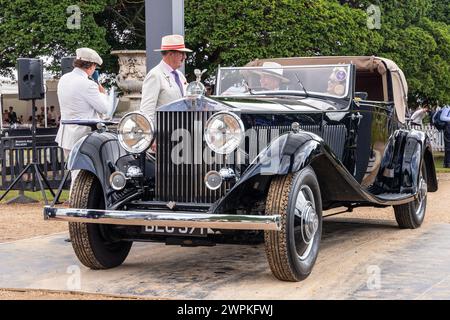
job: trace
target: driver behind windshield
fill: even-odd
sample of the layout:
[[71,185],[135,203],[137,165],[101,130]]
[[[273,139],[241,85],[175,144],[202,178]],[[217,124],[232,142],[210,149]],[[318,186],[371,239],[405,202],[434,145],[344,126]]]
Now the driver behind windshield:
[[[248,71],[245,70],[241,71],[242,75],[245,79],[242,84],[235,84],[223,92],[222,95],[237,95],[248,94],[251,90],[266,91],[276,91],[280,90],[281,85],[285,84],[291,81],[283,76],[283,72],[282,65],[274,62],[264,62],[260,69]],[[259,87],[253,87],[258,81],[259,76]]]
[[284,83],[289,83],[289,80],[283,76],[283,70],[281,65],[277,63],[273,62],[266,62],[261,66],[264,68],[269,68],[256,71],[260,74],[260,82],[262,90],[275,91],[280,90],[281,84]]

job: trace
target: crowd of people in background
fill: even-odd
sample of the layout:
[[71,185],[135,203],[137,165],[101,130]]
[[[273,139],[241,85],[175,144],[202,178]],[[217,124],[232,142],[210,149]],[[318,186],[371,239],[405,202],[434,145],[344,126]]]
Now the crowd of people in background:
[[[13,106],[9,106],[9,108],[3,111],[2,116],[2,123],[4,127],[11,126],[11,127],[19,125],[32,125],[32,118],[31,114],[27,119],[22,113],[19,117],[15,111]],[[60,120],[60,116],[53,105],[48,108],[47,113],[47,127],[55,127],[59,126]],[[36,107],[35,111],[36,113],[36,123],[37,127],[45,127],[45,107]]]

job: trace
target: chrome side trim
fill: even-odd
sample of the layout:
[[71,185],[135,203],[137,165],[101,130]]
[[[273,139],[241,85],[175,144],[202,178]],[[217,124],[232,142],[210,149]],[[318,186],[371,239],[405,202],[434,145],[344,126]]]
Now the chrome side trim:
[[66,208],[54,208],[47,206],[44,209],[44,216],[45,220],[76,222],[88,223],[105,224],[139,226],[158,226],[181,227],[222,229],[241,230],[268,230],[279,231],[281,228],[281,219],[280,215],[268,215],[264,216],[250,215],[224,215],[201,213],[158,211],[123,211],[107,210]]

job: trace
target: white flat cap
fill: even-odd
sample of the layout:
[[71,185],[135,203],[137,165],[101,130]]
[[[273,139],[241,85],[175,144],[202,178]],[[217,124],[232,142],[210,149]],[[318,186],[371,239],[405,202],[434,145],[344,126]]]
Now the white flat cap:
[[96,63],[98,66],[102,65],[103,61],[99,54],[94,50],[89,48],[80,48],[76,50],[76,59],[84,61]]

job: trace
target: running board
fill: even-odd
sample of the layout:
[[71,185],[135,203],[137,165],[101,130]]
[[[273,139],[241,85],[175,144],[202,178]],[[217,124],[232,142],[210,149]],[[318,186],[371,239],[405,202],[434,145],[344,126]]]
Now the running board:
[[401,205],[417,200],[418,194],[408,193],[389,193],[373,194],[365,190],[361,190],[361,192],[366,201],[377,204],[386,206]]

